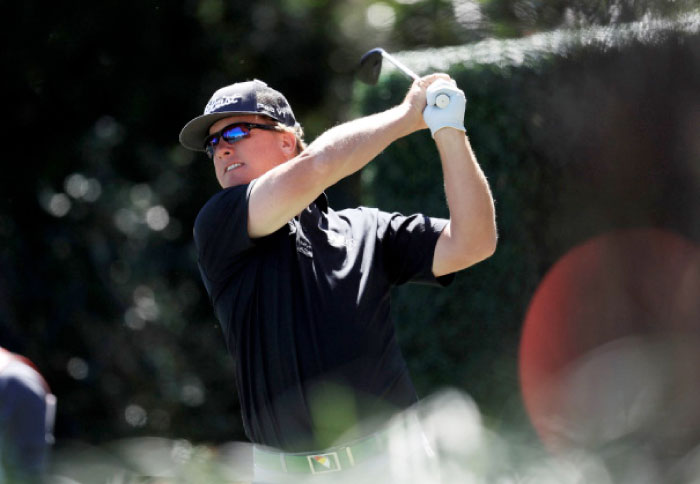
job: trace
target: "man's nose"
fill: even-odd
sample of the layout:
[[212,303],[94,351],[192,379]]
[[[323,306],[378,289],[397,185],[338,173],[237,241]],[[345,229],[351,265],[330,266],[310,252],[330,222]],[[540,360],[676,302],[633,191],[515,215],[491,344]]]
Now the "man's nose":
[[233,144],[230,143],[224,140],[220,140],[222,141],[216,146],[215,156],[226,156],[230,155],[233,151]]

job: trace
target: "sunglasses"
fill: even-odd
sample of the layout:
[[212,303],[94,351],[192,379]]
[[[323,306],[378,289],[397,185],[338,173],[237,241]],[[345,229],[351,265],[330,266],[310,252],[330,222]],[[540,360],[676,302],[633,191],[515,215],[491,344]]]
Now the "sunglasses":
[[216,147],[222,139],[229,143],[234,143],[250,136],[251,130],[255,128],[276,131],[280,130],[277,126],[271,125],[243,122],[238,122],[225,126],[222,130],[210,135],[205,139],[204,148],[209,158],[213,158]]

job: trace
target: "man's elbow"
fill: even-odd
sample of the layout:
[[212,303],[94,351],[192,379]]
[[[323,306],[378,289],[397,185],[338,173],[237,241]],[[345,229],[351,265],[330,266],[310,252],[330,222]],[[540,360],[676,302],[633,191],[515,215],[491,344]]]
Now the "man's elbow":
[[472,238],[463,248],[461,252],[461,259],[458,264],[463,269],[471,266],[489,258],[495,254],[498,238],[497,232],[495,227],[481,231],[478,237]]
[[483,238],[476,244],[469,249],[470,255],[471,265],[489,258],[495,254],[497,243],[497,236],[495,232],[492,234],[485,234]]
[[483,260],[488,258],[494,255],[497,247],[498,241],[498,235],[497,230],[495,224],[490,229],[486,231],[482,245],[482,250]]
[[447,234],[442,245],[438,245],[441,249],[435,253],[440,255],[434,260],[433,271],[436,276],[457,272],[470,267],[492,256],[495,252],[498,238],[495,224],[460,236],[458,231],[449,228],[443,235]]

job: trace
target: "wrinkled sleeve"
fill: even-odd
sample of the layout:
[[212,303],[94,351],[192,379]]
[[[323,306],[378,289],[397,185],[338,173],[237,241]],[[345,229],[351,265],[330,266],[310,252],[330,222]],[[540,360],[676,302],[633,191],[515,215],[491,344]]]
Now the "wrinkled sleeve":
[[419,214],[407,216],[396,213],[379,212],[378,230],[385,269],[390,282],[396,285],[411,282],[445,286],[451,283],[455,275],[450,274],[437,278],[433,275],[432,267],[436,244],[442,231],[446,226],[449,220],[438,218],[434,218]]
[[199,212],[194,225],[194,239],[197,250],[199,266],[203,276],[211,282],[221,282],[231,275],[235,268],[236,261],[241,255],[254,246],[253,240],[249,237],[247,228],[249,196],[253,183],[222,190],[212,197]]

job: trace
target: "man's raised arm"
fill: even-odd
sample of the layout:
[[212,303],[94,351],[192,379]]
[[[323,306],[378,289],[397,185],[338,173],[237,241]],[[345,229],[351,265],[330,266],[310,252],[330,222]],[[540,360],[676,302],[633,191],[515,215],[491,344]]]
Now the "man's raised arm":
[[[441,234],[436,245],[433,263],[433,273],[437,277],[466,268],[492,255],[495,251],[497,238],[494,203],[486,178],[475,158],[468,139],[465,135],[463,124],[466,101],[464,93],[451,82],[439,81],[428,87],[428,104],[424,116],[434,138],[441,158],[446,195],[451,220]],[[434,105],[435,97],[441,93],[447,93],[450,97],[450,103],[446,109],[440,109]]]
[[448,77],[443,74],[433,74],[413,83],[406,97],[402,103],[386,111],[339,125],[325,132],[300,154],[268,171],[258,179],[252,189],[249,204],[248,232],[251,237],[261,237],[276,231],[311,203],[325,189],[362,168],[394,141],[419,129],[427,128],[422,116],[426,101],[426,88],[435,80]]

